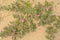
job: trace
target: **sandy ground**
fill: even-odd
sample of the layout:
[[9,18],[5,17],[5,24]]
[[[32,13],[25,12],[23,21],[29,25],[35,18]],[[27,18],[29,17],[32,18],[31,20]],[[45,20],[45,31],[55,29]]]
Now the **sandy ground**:
[[[29,33],[24,36],[21,40],[47,40],[45,37],[46,33],[45,32],[46,28],[42,27],[38,28],[36,28],[38,29],[34,32]],[[7,27],[9,23],[9,21],[13,21],[14,20],[12,16],[12,13],[16,13],[14,12],[4,11],[0,11],[0,19],[1,17],[0,21],[1,19],[0,24],[0,31],[3,30],[3,29],[6,25]],[[48,0],[49,2],[52,1],[54,2],[54,8],[52,9],[54,9],[53,13],[56,15],[60,15],[60,0]],[[0,0],[0,5],[8,5],[14,1],[17,1],[15,0]],[[57,34],[56,33],[56,37],[55,40],[60,40],[60,29]],[[36,4],[38,2],[44,3],[45,0],[34,0],[34,4]],[[6,37],[8,38],[0,39],[1,40],[11,40],[11,38],[10,37]],[[31,0],[30,1],[33,3],[33,1]]]

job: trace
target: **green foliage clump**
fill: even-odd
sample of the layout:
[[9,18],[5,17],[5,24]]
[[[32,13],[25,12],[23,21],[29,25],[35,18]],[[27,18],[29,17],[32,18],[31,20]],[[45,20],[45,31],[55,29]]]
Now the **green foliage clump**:
[[54,40],[55,36],[55,34],[57,31],[57,29],[52,26],[48,27],[47,27],[46,31],[47,33],[46,38],[49,40]]

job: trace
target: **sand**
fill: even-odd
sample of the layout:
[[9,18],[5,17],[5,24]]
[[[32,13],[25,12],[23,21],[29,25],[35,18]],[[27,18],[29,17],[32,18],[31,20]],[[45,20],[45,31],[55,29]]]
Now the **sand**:
[[[45,37],[46,33],[45,32],[46,28],[44,27],[39,27],[35,30],[37,31],[31,32],[29,33],[24,36],[21,40],[47,40]],[[13,16],[12,18],[12,13],[16,13],[14,12],[4,11],[0,11],[0,19],[1,17],[0,21],[1,19],[0,24],[0,31],[3,30],[4,27],[7,26],[8,26],[9,22],[14,20]],[[54,5],[53,9],[54,9],[53,13],[56,15],[60,15],[60,0],[48,0],[49,2],[52,1],[54,2],[54,4],[53,7]],[[8,5],[13,2],[17,0],[0,0],[0,5],[4,6],[2,5]],[[56,32],[56,36],[55,40],[60,40],[60,29],[57,34]],[[43,4],[45,0],[34,0],[34,4],[38,3],[36,2],[41,2]],[[11,40],[11,37],[6,37],[8,38],[5,38],[1,39],[0,37],[0,40]],[[31,0],[30,1],[33,3],[33,1]]]

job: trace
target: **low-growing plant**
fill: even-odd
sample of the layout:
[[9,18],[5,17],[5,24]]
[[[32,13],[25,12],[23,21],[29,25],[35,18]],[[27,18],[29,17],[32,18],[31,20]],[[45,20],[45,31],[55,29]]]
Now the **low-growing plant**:
[[[13,14],[13,16],[16,20],[12,22],[10,22],[9,26],[4,28],[4,30],[0,33],[0,37],[7,37],[7,36],[12,36],[12,40],[18,40],[18,38],[22,38],[26,34],[30,32],[32,32],[36,30],[37,26],[36,26],[36,23],[34,23],[34,19],[35,21],[40,21],[38,23],[39,26],[45,26],[45,25],[50,25],[47,27],[46,32],[47,33],[47,36],[46,37],[48,40],[54,40],[54,37],[56,37],[54,36],[58,28],[60,27],[60,21],[59,21],[60,19],[57,20],[57,18],[58,16],[56,17],[56,15],[52,15],[53,13],[52,12],[53,11],[53,4],[47,1],[45,1],[45,4],[43,5],[43,4],[39,3],[35,5],[33,8],[31,3],[27,1],[26,3],[25,1],[22,0],[18,0],[16,2],[13,3],[11,3],[11,5],[8,5],[8,6],[2,6],[2,7],[0,7],[0,10],[14,11],[14,12],[17,12],[15,14]],[[54,23],[54,25],[52,27],[50,26],[52,24]],[[56,23],[54,23],[55,21]],[[17,38],[17,37],[19,37]]]

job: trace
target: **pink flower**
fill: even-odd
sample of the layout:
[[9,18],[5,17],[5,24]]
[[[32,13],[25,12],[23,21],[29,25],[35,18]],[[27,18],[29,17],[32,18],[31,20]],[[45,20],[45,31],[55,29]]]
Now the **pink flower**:
[[22,19],[22,22],[25,22],[25,19]]
[[35,16],[39,17],[41,15],[38,14]]
[[14,33],[16,30],[13,30]]

